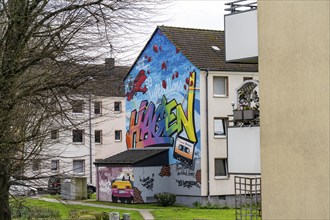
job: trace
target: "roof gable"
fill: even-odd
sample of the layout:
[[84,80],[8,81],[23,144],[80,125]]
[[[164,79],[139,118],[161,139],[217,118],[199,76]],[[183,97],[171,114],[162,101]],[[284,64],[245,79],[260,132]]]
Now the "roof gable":
[[211,69],[223,71],[237,71],[258,72],[258,64],[247,64],[227,63],[225,60],[225,35],[224,31],[212,30],[185,28],[162,26],[158,27],[161,31],[191,62],[200,69]]

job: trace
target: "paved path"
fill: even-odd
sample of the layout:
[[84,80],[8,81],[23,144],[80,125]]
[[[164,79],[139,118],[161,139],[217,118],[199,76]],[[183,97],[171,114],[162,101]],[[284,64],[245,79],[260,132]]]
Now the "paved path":
[[37,199],[50,202],[63,203],[75,205],[89,206],[91,207],[108,208],[113,209],[128,210],[139,211],[142,216],[144,219],[145,220],[154,220],[154,218],[152,214],[151,215],[150,210],[146,209],[129,208],[125,207],[111,206],[107,205],[95,204],[83,202],[67,200],[54,199],[50,198],[44,198],[40,197]]

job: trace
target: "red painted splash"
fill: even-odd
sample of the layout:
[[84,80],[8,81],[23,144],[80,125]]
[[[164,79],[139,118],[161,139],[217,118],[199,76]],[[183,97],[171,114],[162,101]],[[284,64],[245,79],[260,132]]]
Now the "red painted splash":
[[158,53],[158,45],[154,44],[153,47],[154,52]]
[[161,69],[163,70],[167,70],[167,66],[165,62],[165,60],[162,64]]
[[186,78],[186,84],[189,85],[189,78]]
[[162,86],[165,90],[167,86],[167,85],[165,80],[162,80]]

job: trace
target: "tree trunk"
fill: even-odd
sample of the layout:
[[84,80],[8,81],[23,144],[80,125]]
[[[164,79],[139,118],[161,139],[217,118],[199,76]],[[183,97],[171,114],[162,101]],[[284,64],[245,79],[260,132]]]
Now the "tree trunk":
[[0,220],[11,220],[11,213],[9,205],[9,178],[6,166],[7,165],[1,162],[0,163]]

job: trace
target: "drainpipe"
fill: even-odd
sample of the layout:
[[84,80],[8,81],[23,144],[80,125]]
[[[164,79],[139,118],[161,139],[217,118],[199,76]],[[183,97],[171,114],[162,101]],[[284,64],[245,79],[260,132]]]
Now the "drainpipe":
[[209,68],[207,68],[206,71],[206,144],[207,162],[207,191],[208,203],[210,200],[210,182],[209,165],[209,131],[209,125],[208,108],[209,103],[208,98],[208,82]]
[[90,183],[93,183],[92,176],[92,126],[91,119],[92,121],[91,116],[91,94],[89,94],[89,149],[90,153],[89,151],[90,167],[90,173],[89,171],[90,177],[89,177],[90,179]]

